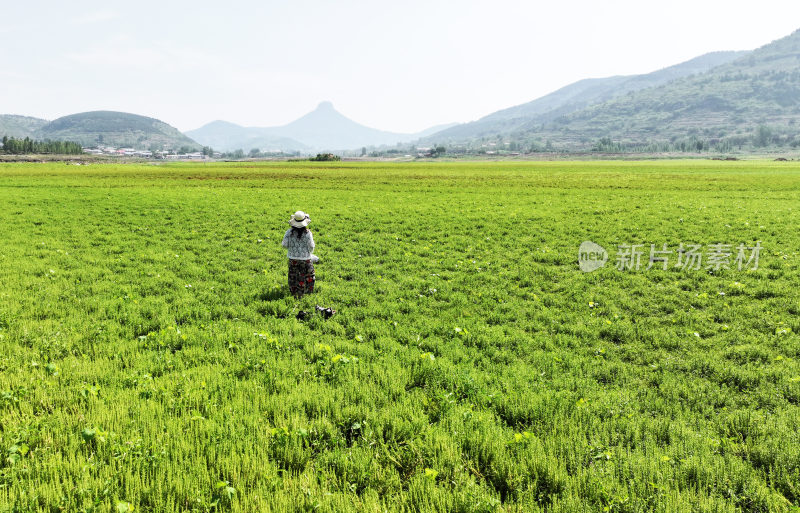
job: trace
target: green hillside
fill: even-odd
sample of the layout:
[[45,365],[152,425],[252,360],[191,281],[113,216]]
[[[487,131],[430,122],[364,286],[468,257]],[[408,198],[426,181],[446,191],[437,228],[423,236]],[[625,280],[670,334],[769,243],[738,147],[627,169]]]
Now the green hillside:
[[575,151],[719,151],[724,152],[736,150],[750,151],[771,148],[798,148],[800,142],[800,30],[790,35],[707,71],[675,79],[657,86],[644,88],[558,116],[544,115],[530,116],[523,124],[519,117],[510,119],[501,112],[485,117],[480,131],[463,132],[459,138],[456,128],[435,135],[428,139],[436,143],[463,144],[472,148],[493,148],[526,151],[558,150]]
[[607,138],[626,145],[669,142],[681,138],[690,138],[709,145],[740,146],[797,145],[799,130],[796,124],[800,114],[800,30],[792,35],[761,48],[744,57],[703,74],[677,80],[665,85],[636,92],[558,119],[547,125],[527,124],[518,135],[541,136],[567,146],[580,146],[600,138]]
[[55,120],[38,129],[33,135],[39,139],[66,140],[79,142],[85,146],[92,146],[100,144],[119,147],[129,147],[139,149],[176,149],[186,146],[197,150],[201,146],[180,132],[176,128],[156,119],[127,113],[107,111],[94,111],[66,116]]
[[47,120],[27,116],[11,115],[0,115],[0,139],[4,136],[19,138],[32,137],[35,131],[48,123]]
[[796,124],[800,113],[800,30],[791,35],[761,48],[744,57],[703,74],[677,80],[666,85],[637,92],[556,120],[547,125],[528,124],[520,132],[527,136],[539,136],[568,147],[584,146],[590,141],[606,138],[606,142],[623,146],[661,144],[678,141],[693,141],[698,146],[718,147],[722,150],[742,147],[795,146],[800,145],[800,130]]
[[605,102],[632,92],[665,84],[679,78],[706,72],[720,65],[728,63],[749,53],[729,51],[709,53],[679,64],[646,74],[627,76],[615,76],[603,78],[591,78],[578,81],[533,101],[498,111],[473,122],[458,125],[433,135],[435,141],[461,140],[495,134],[512,133],[531,123],[546,123],[565,115],[584,109],[589,106]]

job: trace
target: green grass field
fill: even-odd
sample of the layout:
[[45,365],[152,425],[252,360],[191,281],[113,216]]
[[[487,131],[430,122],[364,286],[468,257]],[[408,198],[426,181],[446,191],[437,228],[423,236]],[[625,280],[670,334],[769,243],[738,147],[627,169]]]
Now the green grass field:
[[[356,511],[551,512],[775,512],[800,510],[800,165],[788,162],[665,162],[337,164],[284,163],[133,165],[0,164],[0,512]],[[758,269],[615,269],[616,245],[730,244],[753,246],[762,245]],[[317,293],[297,301],[287,295],[285,250],[279,244],[292,211],[309,211],[317,247]],[[601,244],[611,253],[607,267],[588,274],[578,269],[578,247],[585,239]],[[317,304],[339,310],[332,319],[294,317]]]

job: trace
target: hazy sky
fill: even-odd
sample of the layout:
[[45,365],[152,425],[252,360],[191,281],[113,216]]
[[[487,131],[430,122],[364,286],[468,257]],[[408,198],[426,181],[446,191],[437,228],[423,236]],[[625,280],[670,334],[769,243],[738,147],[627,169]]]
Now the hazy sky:
[[27,0],[0,4],[0,113],[21,114],[53,119],[63,115],[90,110],[118,110],[156,117],[185,131],[219,118],[247,126],[273,126],[288,123],[329,99],[342,114],[371,127],[410,133],[441,123],[472,120],[502,108],[526,102],[582,78],[650,72],[711,51],[753,49],[800,29],[800,1],[682,0],[651,2],[645,0],[477,1],[406,0],[402,1],[233,0],[208,2],[203,0],[71,1]]

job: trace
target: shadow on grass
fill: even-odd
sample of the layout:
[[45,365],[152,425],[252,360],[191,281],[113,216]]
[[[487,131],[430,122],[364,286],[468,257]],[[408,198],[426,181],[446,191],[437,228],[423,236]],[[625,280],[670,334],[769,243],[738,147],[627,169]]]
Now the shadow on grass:
[[257,299],[264,301],[273,301],[280,300],[285,298],[290,297],[290,292],[287,286],[276,286],[271,288],[264,290],[260,292],[256,295]]

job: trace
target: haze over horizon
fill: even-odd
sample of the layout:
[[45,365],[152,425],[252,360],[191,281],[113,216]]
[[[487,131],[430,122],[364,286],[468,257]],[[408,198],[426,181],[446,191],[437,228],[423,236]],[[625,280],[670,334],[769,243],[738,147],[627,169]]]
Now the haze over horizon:
[[286,124],[314,109],[321,101],[331,101],[337,110],[359,123],[382,130],[409,133],[443,123],[472,121],[494,111],[529,101],[583,78],[648,73],[712,51],[754,49],[799,29],[800,3],[766,0],[756,9],[743,2],[693,2],[679,0],[659,9],[628,0],[613,0],[600,4],[581,0],[546,6],[505,0],[491,4],[469,1],[453,5],[442,1],[397,3],[300,1],[291,3],[228,1],[223,12],[217,5],[178,1],[167,4],[144,0],[135,6],[88,0],[68,4],[35,0],[4,6],[0,24],[0,41],[7,50],[0,72],[0,114],[19,114],[51,119],[81,111],[114,110],[150,116],[187,131],[218,119],[246,126],[276,126]]

